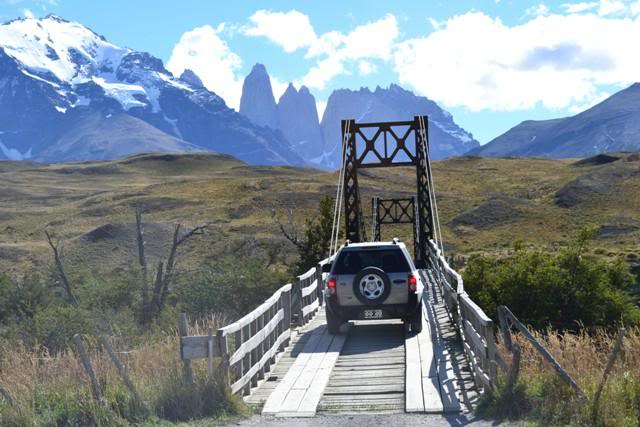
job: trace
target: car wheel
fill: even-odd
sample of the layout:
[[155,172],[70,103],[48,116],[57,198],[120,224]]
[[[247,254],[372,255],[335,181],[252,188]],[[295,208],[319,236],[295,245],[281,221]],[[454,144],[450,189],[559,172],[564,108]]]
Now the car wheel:
[[328,332],[333,335],[336,335],[340,333],[340,327],[342,323],[341,319],[334,314],[334,313],[327,309],[326,314],[326,319]]
[[423,323],[422,321],[423,319],[421,306],[419,306],[417,311],[411,318],[411,331],[415,333],[419,333],[421,332],[423,327]]
[[374,267],[367,267],[359,272],[356,276],[353,283],[353,290],[355,295],[360,302],[366,305],[377,305],[381,304],[386,300],[390,293],[391,289],[389,277],[382,269]]

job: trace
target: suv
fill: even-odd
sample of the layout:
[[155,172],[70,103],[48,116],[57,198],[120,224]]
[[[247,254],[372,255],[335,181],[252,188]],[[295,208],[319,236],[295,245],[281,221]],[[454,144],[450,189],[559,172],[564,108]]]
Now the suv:
[[405,322],[405,328],[417,332],[422,331],[422,315],[421,304],[424,285],[404,243],[395,238],[392,242],[348,243],[339,249],[332,263],[324,266],[323,270],[330,273],[327,279],[325,292],[327,324],[330,334],[338,334],[342,323],[351,320],[365,320],[399,318]]

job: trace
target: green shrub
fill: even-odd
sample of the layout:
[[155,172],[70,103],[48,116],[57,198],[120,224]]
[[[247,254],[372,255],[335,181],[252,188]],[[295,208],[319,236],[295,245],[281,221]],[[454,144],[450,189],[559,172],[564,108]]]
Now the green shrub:
[[97,402],[88,394],[83,393],[79,391],[65,389],[60,391],[50,390],[36,390],[35,406],[34,410],[38,425],[73,427],[96,426],[113,426],[124,425],[124,423],[119,419],[103,405]]
[[622,322],[628,325],[640,324],[640,313],[628,291],[634,286],[634,279],[626,263],[620,260],[611,263],[585,254],[590,235],[589,230],[581,232],[569,248],[557,253],[518,250],[514,255],[500,259],[483,256],[472,257],[464,272],[465,290],[492,318],[497,319],[497,306],[506,305],[520,319],[537,327],[552,326],[562,328],[578,327],[578,322],[586,326],[597,326],[612,327]]
[[77,286],[76,295],[81,305],[86,308],[92,310],[110,310],[117,311],[126,308],[136,308],[140,301],[141,275],[136,270],[127,270],[125,271],[116,271],[109,274],[91,275],[83,276],[80,280],[76,280]]
[[90,314],[86,311],[82,309],[66,305],[52,305],[42,310],[35,315],[33,325],[34,335],[38,342],[47,347],[51,353],[56,353],[65,349],[71,342],[73,335],[78,334],[87,334],[93,332]]
[[13,281],[7,275],[0,275],[0,323],[6,323],[10,321],[19,321],[32,318],[39,310],[51,303],[52,299],[51,292],[40,275],[32,272],[27,274],[20,280]]
[[245,314],[268,298],[278,288],[291,281],[291,277],[287,273],[274,271],[267,268],[262,260],[256,258],[246,259],[228,257],[209,264],[204,271],[190,276],[176,291],[176,298],[181,309],[193,316],[205,316],[211,313],[225,313],[234,316]]

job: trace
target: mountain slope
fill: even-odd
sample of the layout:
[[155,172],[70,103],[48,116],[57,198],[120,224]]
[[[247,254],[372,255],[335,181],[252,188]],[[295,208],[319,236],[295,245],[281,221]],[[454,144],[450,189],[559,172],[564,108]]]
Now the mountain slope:
[[457,125],[450,114],[441,108],[434,102],[425,97],[417,96],[411,92],[393,84],[387,89],[377,87],[374,92],[365,87],[355,91],[344,89],[334,91],[329,98],[321,123],[324,145],[322,157],[312,160],[330,167],[339,167],[339,163],[341,139],[341,120],[350,118],[363,122],[371,122],[405,120],[410,120],[417,115],[429,115],[429,133],[432,159],[440,159],[460,155],[479,145],[472,135]]
[[139,119],[124,113],[117,113],[105,115],[95,112],[90,112],[69,122],[70,126],[60,136],[55,144],[48,146],[37,158],[42,160],[55,159],[59,161],[81,161],[113,159],[128,156],[135,153],[160,152],[182,152],[203,151],[199,147],[176,138],[159,130]]
[[516,126],[487,144],[468,153],[483,156],[535,156],[555,158],[584,157],[608,152],[640,150],[640,83],[637,83],[617,93],[591,108],[575,116],[559,119],[543,121],[527,121]]
[[[191,147],[231,154],[254,164],[303,164],[302,159],[293,152],[289,143],[279,133],[252,124],[250,120],[230,109],[219,96],[207,90],[189,73],[182,79],[175,78],[165,69],[162,61],[146,53],[116,46],[82,25],[53,16],[40,19],[19,19],[0,25],[0,133],[0,149],[4,157],[20,160],[29,158],[52,161],[74,158],[73,153],[62,153],[62,147],[77,149],[80,138],[67,133],[75,127],[69,122],[77,116],[81,118],[96,113],[105,117],[121,113],[143,121],[155,128],[138,126],[135,146],[143,148],[144,129],[148,130],[152,146],[159,151],[173,151],[177,146]],[[100,153],[101,147],[95,138],[90,152]],[[70,138],[53,150],[48,148],[56,145],[63,134]],[[185,140],[188,144],[178,144],[175,140]],[[104,146],[105,153],[114,147]],[[161,139],[158,132],[167,134]],[[69,145],[69,139],[77,142]]]

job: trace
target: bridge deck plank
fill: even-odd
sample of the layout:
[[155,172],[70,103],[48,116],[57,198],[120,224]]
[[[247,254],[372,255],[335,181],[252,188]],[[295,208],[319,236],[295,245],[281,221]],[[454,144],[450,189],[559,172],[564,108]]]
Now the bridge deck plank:
[[307,331],[309,338],[285,375],[266,400],[263,410],[263,414],[269,414],[281,417],[307,417],[315,415],[316,409],[327,383],[331,372],[344,343],[346,336],[334,336],[329,334],[325,325],[316,323],[316,327]]
[[318,406],[318,411],[324,413],[377,413],[400,412],[404,411],[405,354],[402,327],[398,321],[378,321],[376,322],[355,322],[333,369],[327,386]]

